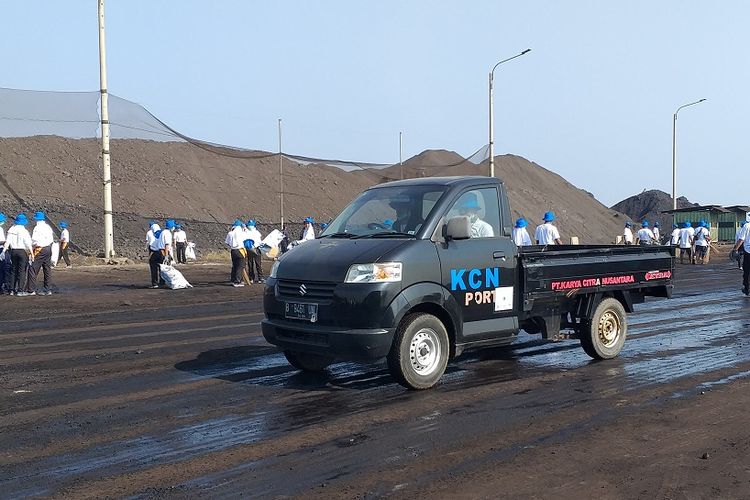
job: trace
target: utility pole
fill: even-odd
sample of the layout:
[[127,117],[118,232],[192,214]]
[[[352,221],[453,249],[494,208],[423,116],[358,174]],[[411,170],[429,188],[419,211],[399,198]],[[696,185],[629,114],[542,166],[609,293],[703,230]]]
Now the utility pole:
[[111,175],[110,164],[110,131],[108,113],[108,100],[106,66],[105,28],[104,15],[104,0],[98,0],[99,47],[101,107],[102,162],[103,167],[104,207],[104,254],[105,260],[114,257],[112,206]]
[[282,121],[280,117],[278,120],[278,139],[279,161],[279,183],[280,205],[280,221],[281,229],[284,230],[284,199],[283,176],[283,167],[282,144]]
[[697,101],[686,104],[679,107],[677,109],[673,115],[673,126],[672,149],[672,188],[673,210],[677,210],[677,124],[678,114],[681,109],[704,102],[706,99],[704,98]]
[[399,156],[400,174],[402,181],[404,178],[403,166],[402,155],[402,132],[399,132]]

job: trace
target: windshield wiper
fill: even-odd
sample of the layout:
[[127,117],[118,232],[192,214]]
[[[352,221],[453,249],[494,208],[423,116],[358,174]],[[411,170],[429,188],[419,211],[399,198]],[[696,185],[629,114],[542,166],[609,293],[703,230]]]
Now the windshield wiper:
[[406,236],[412,238],[416,236],[410,233],[394,231],[387,232],[381,232],[364,235],[358,238],[380,238],[397,237],[401,237]]
[[332,238],[351,238],[355,236],[354,234],[345,232],[337,232],[330,234],[321,236],[321,238],[329,237]]

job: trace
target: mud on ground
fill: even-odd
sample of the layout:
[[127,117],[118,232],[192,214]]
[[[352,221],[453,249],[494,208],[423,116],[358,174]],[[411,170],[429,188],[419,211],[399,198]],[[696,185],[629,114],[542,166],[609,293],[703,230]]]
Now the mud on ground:
[[146,498],[249,497],[346,498],[413,497],[458,498],[746,498],[750,489],[750,417],[746,414],[750,401],[750,300],[740,296],[738,271],[725,261],[678,268],[675,299],[647,301],[630,318],[629,338],[620,357],[606,362],[591,362],[575,340],[549,344],[524,334],[509,348],[475,351],[452,362],[441,384],[432,391],[410,393],[395,383],[382,365],[335,364],[321,376],[302,375],[291,368],[276,349],[266,344],[259,332],[261,287],[227,287],[228,266],[190,265],[182,270],[196,288],[178,291],[146,289],[148,273],[146,266],[82,268],[55,272],[58,294],[48,297],[0,297],[0,494],[5,499],[41,496],[77,498],[128,497]]

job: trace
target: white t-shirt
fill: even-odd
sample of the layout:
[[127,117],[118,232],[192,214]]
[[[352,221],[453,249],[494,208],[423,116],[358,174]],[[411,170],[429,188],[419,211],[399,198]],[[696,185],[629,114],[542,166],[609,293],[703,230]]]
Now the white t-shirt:
[[61,231],[60,240],[62,242],[66,242],[70,243],[70,238],[69,231],[68,229],[64,229]]
[[2,243],[6,240],[4,228],[1,225],[0,227],[0,243]]
[[52,245],[54,238],[54,234],[51,227],[44,221],[38,221],[32,232],[32,245],[36,247],[46,247]]
[[679,237],[679,242],[680,248],[686,249],[692,247],[692,241],[694,233],[694,229],[691,227],[689,228],[685,228],[681,229]]
[[743,248],[746,253],[750,254],[750,222],[742,228],[740,232],[739,239],[743,240]]
[[658,227],[654,227],[653,231],[654,238],[657,242],[657,244],[660,240],[661,239],[660,230]]
[[628,243],[632,244],[634,242],[632,230],[630,228],[626,227],[623,232],[623,237],[625,242]]
[[303,234],[302,241],[314,240],[315,238],[315,232],[313,227],[311,224],[307,224],[305,228]]
[[654,239],[654,235],[650,228],[644,227],[637,232],[637,235],[640,241],[647,244],[651,244]]
[[174,242],[177,243],[185,243],[187,240],[186,232],[181,229],[174,232]]
[[166,249],[169,245],[169,251],[172,252],[172,248],[171,247],[173,239],[172,234],[170,230],[164,229],[166,230],[162,230],[156,244],[157,249],[161,250]]
[[249,239],[253,240],[254,244],[253,248],[257,248],[262,242],[262,235],[259,230],[255,227],[250,226],[245,230],[246,235],[245,239]]
[[556,239],[560,239],[560,235],[558,229],[552,224],[548,222],[540,225],[536,228],[535,234],[535,238],[540,245],[552,245],[556,244]]
[[226,238],[225,243],[232,249],[236,250],[244,248],[244,241],[246,238],[246,233],[245,229],[241,226],[236,226],[229,232]]
[[698,227],[695,232],[695,245],[703,247],[708,246],[708,242],[706,238],[710,235],[708,229],[702,227]]
[[494,237],[494,232],[492,226],[488,223],[478,218],[471,226],[471,238],[479,238]]
[[14,249],[25,250],[29,253],[31,253],[33,249],[31,236],[28,231],[24,226],[16,224],[10,227],[6,236],[6,246],[10,249]]
[[533,245],[530,237],[525,227],[523,228],[514,228],[512,232],[513,239],[514,243],[518,246],[529,246]]
[[674,229],[671,234],[671,238],[670,242],[672,245],[676,245],[679,243],[680,235],[681,230],[678,228],[674,228]]

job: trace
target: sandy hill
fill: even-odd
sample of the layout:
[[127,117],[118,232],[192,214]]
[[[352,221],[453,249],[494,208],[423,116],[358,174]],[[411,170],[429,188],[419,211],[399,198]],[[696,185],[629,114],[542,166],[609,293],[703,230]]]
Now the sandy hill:
[[[663,225],[667,224],[671,224],[671,217],[661,212],[673,209],[672,196],[660,190],[647,190],[637,195],[631,196],[612,206],[612,209],[625,214],[638,223],[646,219],[651,223],[658,221]],[[698,205],[690,202],[686,197],[678,197],[677,202],[678,208],[686,208]]]
[[[132,256],[145,256],[143,238],[147,219],[173,217],[186,223],[189,235],[202,248],[221,248],[227,224],[237,217],[258,219],[264,232],[279,221],[278,157],[242,158],[236,151],[228,150],[222,155],[182,142],[159,142],[133,139],[112,141],[113,204],[115,213],[115,244],[119,253]],[[102,248],[100,146],[97,140],[39,136],[28,138],[0,139],[0,210],[10,213],[46,209],[54,223],[64,220],[71,222],[74,242],[86,253],[98,253]],[[508,185],[514,216],[521,214],[536,224],[545,210],[555,210],[563,236],[578,235],[583,242],[610,242],[619,233],[622,217],[599,203],[589,194],[573,186],[556,174],[522,158],[509,155],[497,158],[497,173]],[[320,220],[329,220],[362,189],[385,180],[399,178],[399,165],[384,170],[347,172],[325,165],[301,165],[284,160],[285,220],[297,222],[309,214]],[[488,163],[479,166],[463,161],[455,152],[430,149],[404,162],[405,176],[484,174]],[[299,227],[292,225],[290,231],[293,235]]]

